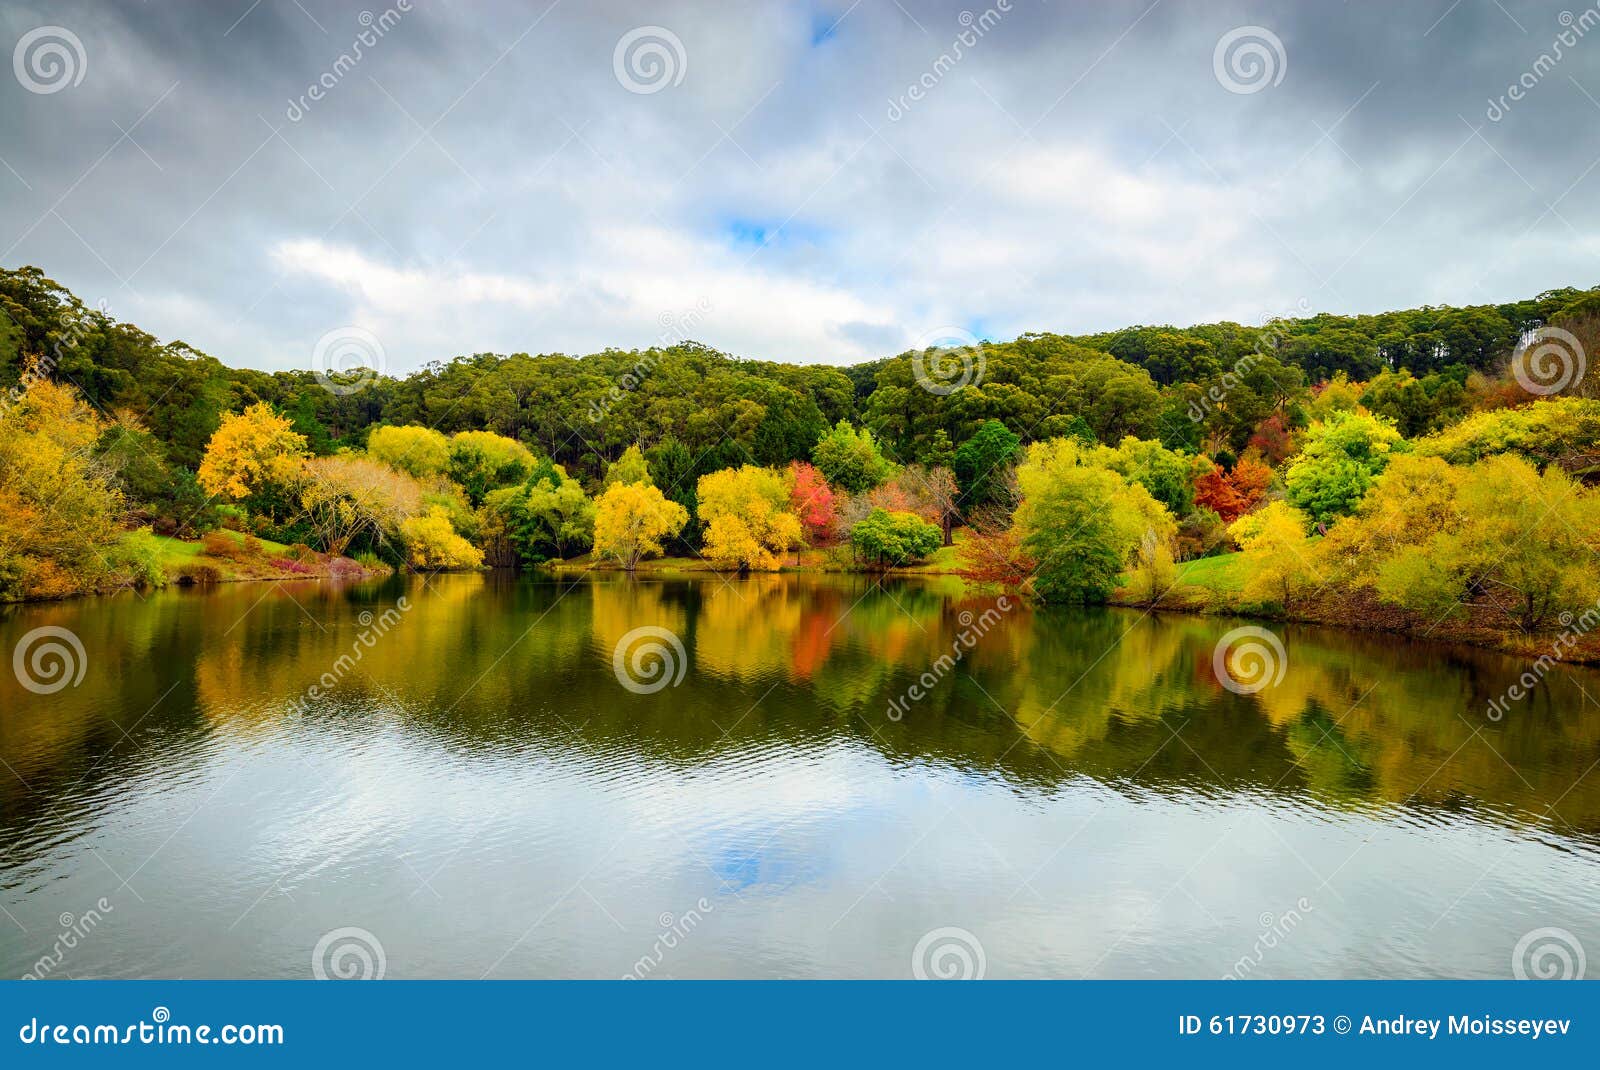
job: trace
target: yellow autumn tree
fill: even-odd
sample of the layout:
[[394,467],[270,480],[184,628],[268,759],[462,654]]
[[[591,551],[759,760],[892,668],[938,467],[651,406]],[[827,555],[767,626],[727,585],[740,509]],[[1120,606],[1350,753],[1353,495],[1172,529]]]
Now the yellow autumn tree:
[[1304,513],[1281,501],[1277,501],[1236,521],[1228,529],[1230,535],[1240,546],[1245,564],[1246,578],[1242,593],[1246,599],[1276,602],[1285,610],[1321,577],[1316,561],[1320,549],[1307,535],[1308,521]]
[[255,498],[257,504],[273,515],[288,499],[287,491],[297,482],[302,462],[307,453],[306,438],[293,430],[290,420],[277,414],[266,403],[257,403],[240,413],[225,415],[208,443],[197,473],[200,484],[208,493],[236,500]]
[[801,520],[791,511],[789,486],[783,475],[771,469],[747,465],[737,469],[725,469],[702,476],[697,487],[698,515],[706,525],[704,544],[706,558],[718,568],[777,572],[780,564],[778,555],[801,544]]
[[344,554],[353,540],[364,534],[382,540],[398,534],[401,524],[422,511],[423,487],[413,476],[360,455],[341,454],[309,460],[305,465],[306,479],[301,482],[299,498],[305,521],[310,525],[317,547],[327,553]]
[[596,503],[594,553],[615,560],[631,572],[642,558],[663,553],[662,540],[676,536],[688,521],[688,514],[684,507],[666,498],[656,487],[643,483],[617,483],[608,488]]
[[375,460],[421,479],[444,473],[451,463],[451,444],[445,435],[431,428],[415,425],[377,427],[370,432],[367,443],[367,454]]
[[409,564],[416,570],[462,569],[475,568],[482,564],[483,556],[481,551],[455,532],[446,509],[436,504],[422,514],[405,519],[400,525],[400,533],[405,545]]
[[14,404],[0,405],[0,601],[59,597],[102,586],[113,564],[125,502],[114,482],[114,475],[93,453],[92,447],[107,425],[72,387],[41,379],[34,381]]

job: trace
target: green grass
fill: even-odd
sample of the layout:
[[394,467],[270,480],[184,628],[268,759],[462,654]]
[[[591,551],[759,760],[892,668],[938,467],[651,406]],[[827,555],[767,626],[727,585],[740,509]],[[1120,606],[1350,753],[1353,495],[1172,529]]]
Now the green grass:
[[[161,567],[172,577],[188,567],[207,566],[214,568],[221,579],[247,578],[257,575],[260,569],[252,566],[262,566],[269,559],[287,557],[288,545],[261,538],[259,554],[253,559],[241,561],[217,557],[205,553],[203,543],[199,541],[187,541],[167,536],[154,535],[154,539],[159,552]],[[242,547],[245,537],[240,533],[224,530],[220,533]]]
[[1235,552],[1197,559],[1178,564],[1178,583],[1202,587],[1220,593],[1237,594],[1243,589],[1244,573],[1242,554]]

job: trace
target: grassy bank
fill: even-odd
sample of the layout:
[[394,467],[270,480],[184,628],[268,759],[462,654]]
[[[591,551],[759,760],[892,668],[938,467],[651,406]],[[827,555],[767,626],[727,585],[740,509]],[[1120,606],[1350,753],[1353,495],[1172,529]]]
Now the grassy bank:
[[169,583],[184,585],[255,580],[278,580],[326,577],[343,578],[361,578],[379,573],[378,569],[343,556],[322,554],[302,546],[292,546],[231,531],[219,530],[208,535],[204,540],[192,542],[164,536],[154,536],[161,568]]

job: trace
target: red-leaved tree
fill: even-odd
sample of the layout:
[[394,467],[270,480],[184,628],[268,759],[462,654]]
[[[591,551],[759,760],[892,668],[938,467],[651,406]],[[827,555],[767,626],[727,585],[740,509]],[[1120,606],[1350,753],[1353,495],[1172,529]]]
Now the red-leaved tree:
[[807,543],[812,546],[824,546],[832,541],[838,502],[836,495],[820,471],[810,463],[796,460],[790,464],[791,488],[791,507],[799,518]]

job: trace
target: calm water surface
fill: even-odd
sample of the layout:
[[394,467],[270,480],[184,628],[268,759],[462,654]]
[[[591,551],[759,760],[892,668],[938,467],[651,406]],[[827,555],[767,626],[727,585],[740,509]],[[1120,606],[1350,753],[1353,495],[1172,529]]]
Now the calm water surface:
[[[351,586],[252,584],[9,609],[0,619],[0,654],[40,627],[67,628],[83,645],[84,679],[50,696],[25,690],[7,663],[0,677],[0,972],[85,977],[307,977],[323,934],[358,927],[381,944],[388,977],[909,976],[924,934],[950,926],[971,934],[990,977],[1317,977],[1510,976],[1517,941],[1534,928],[1561,927],[1600,957],[1600,674],[1559,668],[1498,723],[1484,712],[1525,667],[1501,656],[1387,637],[1282,628],[1287,666],[1277,686],[1239,695],[1219,685],[1212,651],[1237,621],[1012,608],[937,581],[872,584],[859,577],[544,581],[469,574]],[[622,686],[612,656],[625,635],[648,625],[680,641],[682,680],[645,695]],[[965,633],[974,647],[959,663],[939,662]]]

